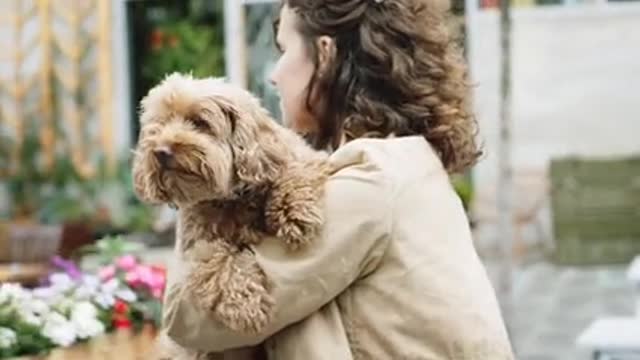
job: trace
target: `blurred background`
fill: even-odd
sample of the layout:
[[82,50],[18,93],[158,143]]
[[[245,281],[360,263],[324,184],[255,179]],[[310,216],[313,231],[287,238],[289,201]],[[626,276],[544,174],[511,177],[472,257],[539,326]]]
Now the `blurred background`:
[[[278,96],[266,80],[277,58],[271,24],[278,10],[277,0],[0,0],[0,161],[0,358],[51,353],[66,359],[93,359],[96,349],[133,359],[148,348],[157,328],[166,268],[174,241],[174,211],[142,205],[132,193],[130,155],[138,136],[137,109],[141,97],[169,71],[191,71],[196,75],[222,76],[255,92],[275,117],[279,119]],[[468,212],[477,248],[497,289],[518,359],[640,359],[640,259],[633,263],[640,249],[640,0],[512,0],[454,0],[451,25],[465,51],[474,87],[474,105],[486,154],[473,171],[451,179]]]

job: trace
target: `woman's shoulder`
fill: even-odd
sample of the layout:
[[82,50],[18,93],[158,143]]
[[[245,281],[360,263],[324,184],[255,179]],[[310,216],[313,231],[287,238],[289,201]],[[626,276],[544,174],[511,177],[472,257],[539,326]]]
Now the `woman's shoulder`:
[[325,207],[330,218],[332,214],[341,214],[347,216],[354,214],[361,216],[381,218],[385,217],[385,209],[390,203],[394,185],[387,172],[383,170],[380,163],[373,158],[368,150],[361,148],[361,144],[349,144],[330,155],[329,160],[333,169],[325,187]]
[[358,139],[347,143],[330,155],[329,160],[334,170],[327,183],[325,194],[326,208],[329,214],[336,213],[343,214],[363,212],[362,216],[381,219],[390,217],[390,213],[399,194],[411,184],[425,180],[435,171],[443,176],[447,176],[440,162],[428,143],[421,137],[405,137],[389,139]]
[[335,170],[331,178],[340,178],[345,177],[368,180],[376,184],[387,192],[393,192],[401,188],[409,182],[414,182],[418,179],[426,177],[435,173],[447,176],[440,160],[428,142],[421,136],[408,136],[404,137],[377,139],[356,139],[342,146],[332,154],[329,159]]

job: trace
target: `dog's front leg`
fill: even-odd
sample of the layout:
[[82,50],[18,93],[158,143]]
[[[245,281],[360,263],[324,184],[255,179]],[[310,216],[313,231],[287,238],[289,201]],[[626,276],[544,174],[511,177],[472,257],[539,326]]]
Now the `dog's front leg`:
[[263,330],[269,323],[273,316],[274,301],[270,293],[272,287],[263,271],[257,262],[253,253],[246,246],[229,260],[226,267],[223,271],[227,280],[223,289],[221,298],[215,310],[217,317],[229,328],[236,331],[250,333],[257,333]]
[[227,282],[228,275],[226,270],[233,254],[233,249],[224,240],[215,240],[213,241],[200,241],[194,242],[193,246],[187,251],[187,256],[190,260],[191,267],[187,277],[185,286],[187,290],[191,292],[200,306],[213,314],[217,305],[220,301],[223,294],[224,283]]
[[275,182],[267,200],[265,215],[268,229],[278,237],[284,240],[290,250],[296,250],[308,244],[320,231],[323,221],[322,199],[324,191],[324,185],[330,171],[329,165],[321,161],[315,163],[297,166],[289,168],[282,177]]
[[187,288],[203,308],[209,311],[223,324],[234,331],[253,333],[260,331],[271,321],[274,303],[270,293],[270,285],[264,273],[257,263],[254,254],[247,248],[240,248],[224,240],[216,240],[210,243],[194,247],[194,264],[190,274],[187,279]]

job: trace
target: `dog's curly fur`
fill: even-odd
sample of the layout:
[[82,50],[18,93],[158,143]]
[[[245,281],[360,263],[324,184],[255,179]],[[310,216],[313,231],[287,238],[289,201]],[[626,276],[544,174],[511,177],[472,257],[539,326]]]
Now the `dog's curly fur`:
[[260,332],[271,321],[274,302],[270,295],[271,283],[255,259],[250,246],[258,243],[267,236],[277,236],[291,251],[302,247],[317,235],[323,220],[321,203],[325,181],[331,171],[326,153],[313,150],[297,135],[273,121],[256,98],[243,89],[213,78],[197,79],[188,75],[172,74],[150,91],[141,104],[141,135],[134,155],[133,168],[134,188],[139,198],[152,203],[170,203],[178,207],[178,239],[182,253],[193,265],[185,285],[202,307],[230,329],[245,332]]

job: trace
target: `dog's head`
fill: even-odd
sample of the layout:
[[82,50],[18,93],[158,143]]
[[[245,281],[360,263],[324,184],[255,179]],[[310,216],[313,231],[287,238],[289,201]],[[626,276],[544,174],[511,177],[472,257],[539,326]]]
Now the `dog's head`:
[[187,75],[172,74],[150,91],[141,103],[141,134],[134,154],[133,169],[134,187],[139,197],[146,201],[163,203],[190,204],[206,200],[223,199],[233,195],[234,191],[240,187],[257,186],[270,182],[277,177],[288,158],[290,150],[278,134],[283,129],[272,120],[256,98],[241,88],[213,78],[197,79]]

